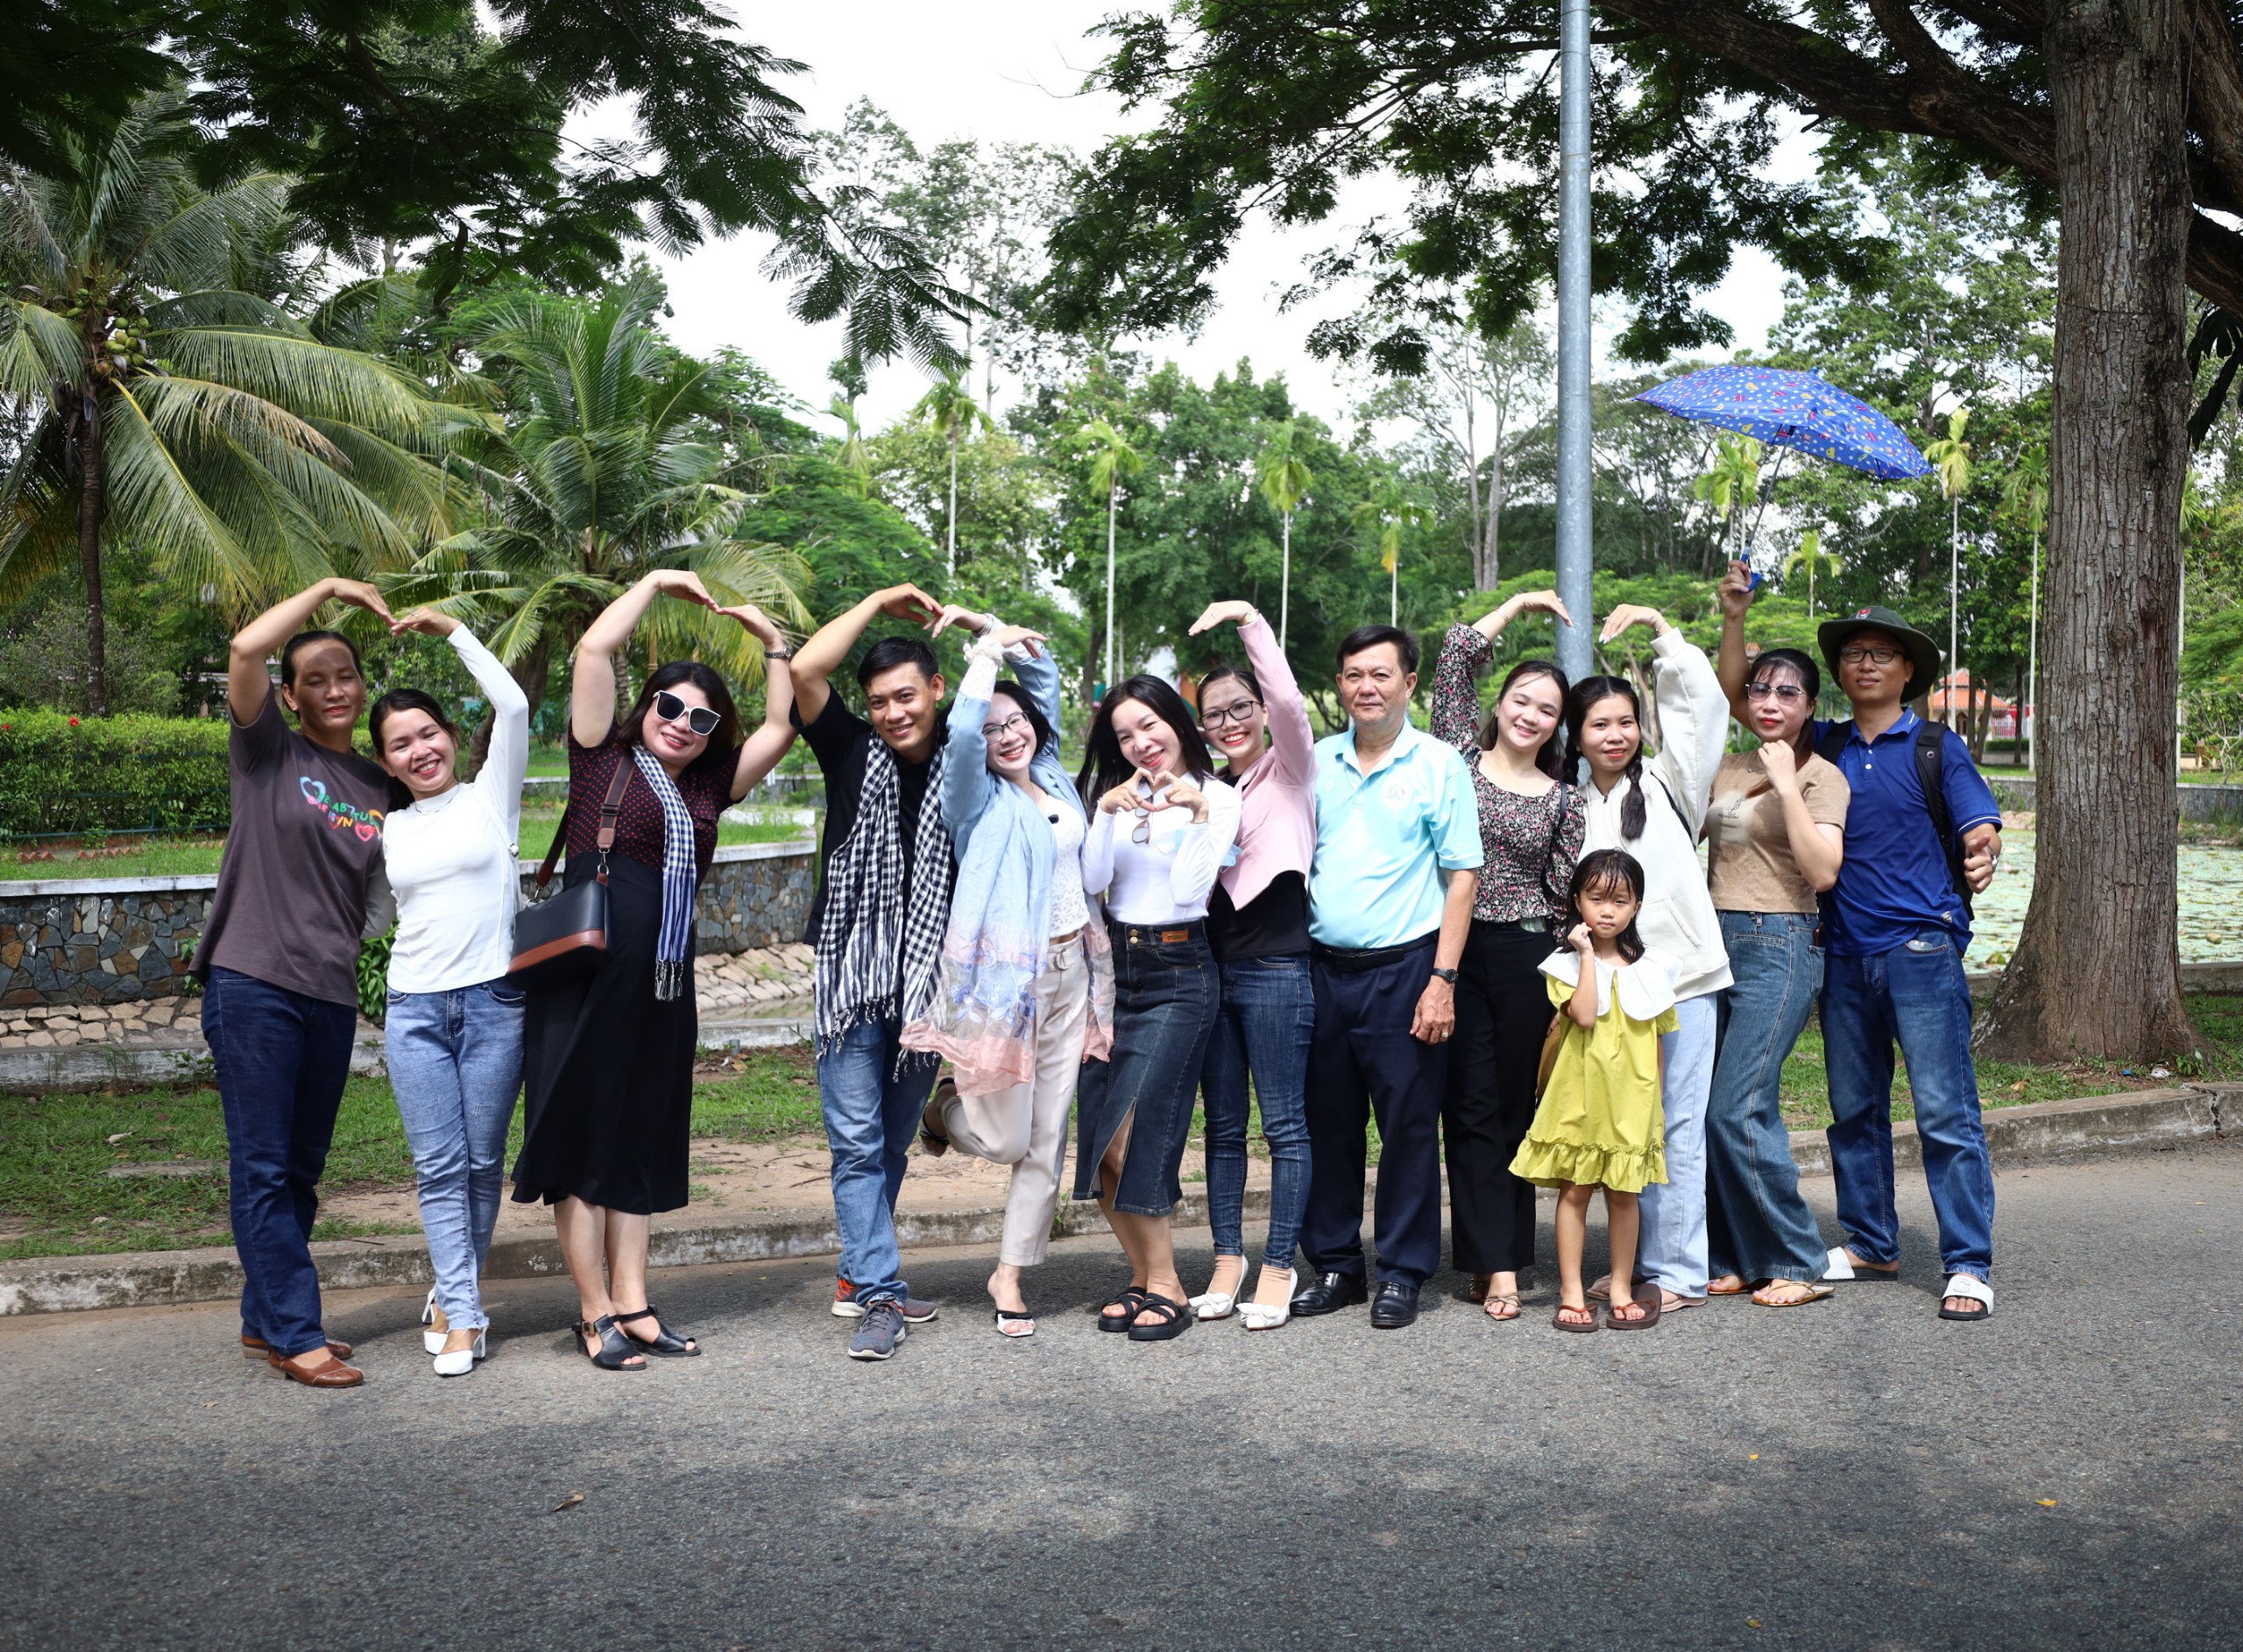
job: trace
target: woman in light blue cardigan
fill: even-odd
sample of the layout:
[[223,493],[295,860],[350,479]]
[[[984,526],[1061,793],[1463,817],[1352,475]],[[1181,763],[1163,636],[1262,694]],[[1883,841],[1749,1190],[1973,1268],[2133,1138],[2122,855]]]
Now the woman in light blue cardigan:
[[[1021,1269],[1045,1260],[1079,1063],[1105,1057],[1111,1047],[1113,992],[1109,945],[1082,886],[1080,852],[1087,822],[1058,757],[1059,674],[1035,632],[986,620],[967,653],[968,668],[951,708],[939,801],[959,864],[932,1003],[901,1037],[905,1048],[938,1052],[951,1063],[954,1080],[938,1084],[923,1113],[923,1136],[931,1154],[957,1149],[1012,1168],[998,1265],[988,1282],[997,1331],[1010,1338],[1033,1336],[1036,1326],[1022,1291]],[[1019,681],[998,681],[999,662],[1009,657]]]

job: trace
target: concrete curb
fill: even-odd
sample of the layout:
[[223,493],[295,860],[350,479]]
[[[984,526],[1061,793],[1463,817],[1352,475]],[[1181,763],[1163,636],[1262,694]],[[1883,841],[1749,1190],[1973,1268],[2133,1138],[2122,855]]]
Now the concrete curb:
[[[2010,1167],[2063,1154],[2137,1150],[2243,1133],[2243,1084],[2216,1084],[1993,1109],[1985,1114],[1986,1134],[1995,1162]],[[244,1278],[231,1250],[206,1249],[0,1262],[0,1316],[226,1300],[239,1295]],[[649,1262],[657,1267],[758,1261],[838,1253],[838,1236],[830,1215],[732,1220],[657,1222],[651,1239]],[[322,1242],[312,1247],[324,1289],[429,1284],[433,1278],[424,1242],[414,1235]],[[992,1243],[1001,1234],[1001,1207],[899,1215],[898,1239],[905,1248]],[[555,1277],[566,1269],[550,1235],[494,1244],[485,1272],[487,1278]],[[1829,1174],[1828,1147],[1820,1132],[1794,1132],[1791,1148],[1802,1175]],[[1094,1232],[1103,1225],[1095,1205],[1069,1203],[1058,1213],[1060,1237]],[[1893,1126],[1895,1167],[1919,1167],[1921,1149],[1913,1122]],[[1206,1225],[1205,1190],[1187,1190],[1175,1213],[1178,1227]],[[1267,1189],[1249,1189],[1245,1209],[1249,1217],[1267,1215]]]
[[[0,1049],[0,1093],[39,1095],[93,1091],[113,1087],[145,1087],[180,1083],[214,1083],[213,1063],[207,1046],[197,1041],[167,1045],[87,1043],[67,1047]],[[382,1077],[386,1072],[384,1048],[379,1040],[364,1040],[354,1045],[350,1070],[361,1077]]]

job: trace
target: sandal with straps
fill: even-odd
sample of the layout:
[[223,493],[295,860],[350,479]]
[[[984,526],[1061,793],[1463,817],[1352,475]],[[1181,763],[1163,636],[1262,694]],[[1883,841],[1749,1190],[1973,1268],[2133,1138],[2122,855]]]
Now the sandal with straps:
[[[606,1371],[641,1371],[647,1368],[645,1360],[638,1356],[633,1340],[617,1328],[614,1316],[607,1315],[595,1320],[575,1322],[572,1327],[579,1348],[592,1363]],[[596,1336],[599,1344],[596,1352],[583,1340],[588,1333]]]
[[1145,1288],[1132,1283],[1111,1299],[1114,1306],[1100,1311],[1098,1320],[1098,1329],[1103,1332],[1121,1333],[1129,1331],[1150,1294]]
[[662,1322],[655,1306],[649,1303],[647,1307],[631,1313],[617,1313],[612,1317],[618,1326],[649,1318],[654,1319],[656,1335],[651,1338],[642,1338],[632,1334],[629,1339],[645,1352],[663,1357],[697,1357],[701,1352],[696,1338],[676,1335]]
[[1128,1330],[1129,1339],[1140,1342],[1156,1342],[1173,1339],[1197,1322],[1197,1315],[1187,1303],[1178,1303],[1162,1295],[1147,1291],[1144,1295],[1139,1311],[1154,1313],[1161,1317],[1152,1324],[1130,1324]]

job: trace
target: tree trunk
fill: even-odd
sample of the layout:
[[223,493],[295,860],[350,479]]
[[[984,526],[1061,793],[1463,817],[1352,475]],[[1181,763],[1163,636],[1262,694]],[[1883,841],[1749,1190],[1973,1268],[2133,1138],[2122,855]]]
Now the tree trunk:
[[1493,591],[1500,582],[1499,559],[1500,519],[1506,497],[1504,469],[1503,425],[1499,420],[1490,461],[1490,471],[1484,520],[1484,538],[1478,558],[1478,589]]
[[2037,837],[2034,891],[2017,948],[1974,1042],[1985,1055],[2023,1060],[2181,1055],[2195,1047],[2180,988],[2177,948],[2177,800],[2172,748],[2178,675],[2179,512],[2188,459],[2184,267],[2190,203],[2183,123],[2187,94],[2179,0],[2061,0],[2045,36],[2058,153],[2062,236],[2058,261],[2045,708],[2049,743],[2036,787]]
[[103,465],[97,378],[81,393],[75,437],[81,475],[78,520],[81,568],[85,599],[88,640],[86,702],[88,716],[106,717],[109,711],[106,670],[105,621],[100,536],[103,510]]

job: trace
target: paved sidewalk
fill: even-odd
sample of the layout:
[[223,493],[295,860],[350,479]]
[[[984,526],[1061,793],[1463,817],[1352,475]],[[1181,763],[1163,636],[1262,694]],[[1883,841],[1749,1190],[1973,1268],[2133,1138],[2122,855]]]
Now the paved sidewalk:
[[[685,1648],[1112,1648],[1180,1652],[1283,1647],[2011,1649],[2232,1647],[2243,1581],[2243,1254],[2228,1237],[2243,1203],[2243,1147],[2232,1143],[1999,1173],[1995,1319],[1978,1327],[1937,1321],[1935,1251],[1920,1175],[1901,1177],[1904,1278],[1787,1312],[1719,1302],[1638,1335],[1561,1336],[1549,1327],[1548,1269],[1536,1274],[1522,1323],[1495,1326],[1435,1284],[1433,1312],[1407,1331],[1372,1332],[1362,1309],[1263,1334],[1206,1324],[1163,1346],[1097,1334],[1087,1314],[1122,1272],[1109,1239],[1064,1240],[1029,1286],[1040,1334],[1002,1343],[980,1304],[990,1249],[911,1256],[911,1283],[945,1309],[885,1366],[848,1362],[820,1260],[673,1270],[655,1299],[708,1352],[635,1373],[600,1373],[570,1350],[573,1294],[557,1279],[495,1283],[491,1359],[469,1379],[436,1380],[419,1347],[416,1288],[351,1292],[334,1301],[331,1329],[357,1344],[368,1386],[334,1395],[295,1388],[239,1358],[226,1305],[0,1321],[0,1568],[12,1645],[238,1648],[309,1642],[364,1648],[633,1644]],[[1209,1264],[1205,1232],[1180,1238],[1192,1274]]]

